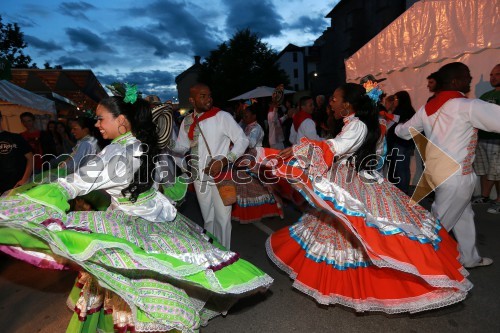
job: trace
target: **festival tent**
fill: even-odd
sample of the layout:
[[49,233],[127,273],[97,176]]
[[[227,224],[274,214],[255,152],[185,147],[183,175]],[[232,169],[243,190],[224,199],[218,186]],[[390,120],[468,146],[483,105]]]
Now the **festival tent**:
[[[275,88],[265,86],[261,86],[254,89],[231,99],[228,101],[233,101],[237,100],[255,98],[265,97],[269,97],[272,96],[273,92],[274,92]],[[283,94],[288,94],[295,93],[295,91],[285,89]]]
[[430,94],[426,86],[427,82],[426,77],[447,63],[459,61],[469,66],[473,78],[470,97],[477,97],[492,88],[489,83],[490,70],[500,61],[500,8],[498,1],[484,0],[423,0],[417,2],[360,49],[345,61],[347,82],[358,82],[363,75],[372,74],[379,78],[388,78],[380,85],[388,95],[404,89],[410,93],[414,107],[417,109],[425,103]]
[[0,110],[2,114],[2,124],[4,129],[11,132],[19,133],[25,130],[20,121],[19,115],[24,112],[30,112],[34,114],[37,120],[38,127],[43,128],[48,119],[56,117],[56,110],[54,101],[48,99],[24,89],[6,80],[0,80]]

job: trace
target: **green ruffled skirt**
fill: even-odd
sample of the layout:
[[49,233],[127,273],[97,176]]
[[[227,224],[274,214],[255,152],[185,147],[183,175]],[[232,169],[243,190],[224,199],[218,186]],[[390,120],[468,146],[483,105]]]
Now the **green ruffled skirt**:
[[84,269],[67,303],[76,311],[67,332],[100,330],[106,332],[116,329],[142,331],[163,331],[176,330],[184,332],[191,332],[206,324],[209,319],[227,311],[239,298],[267,289],[273,280],[265,273],[233,252],[227,251],[204,232],[202,228],[180,214],[172,222],[152,223],[141,218],[127,215],[121,211],[104,211],[72,212],[66,215],[57,210],[20,196],[0,198],[0,244],[53,255]]

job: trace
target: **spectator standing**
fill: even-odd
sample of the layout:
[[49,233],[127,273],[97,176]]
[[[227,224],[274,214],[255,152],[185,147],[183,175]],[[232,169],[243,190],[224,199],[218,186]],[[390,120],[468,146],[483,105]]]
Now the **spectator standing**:
[[243,120],[246,126],[244,131],[246,136],[249,140],[248,148],[262,147],[264,136],[264,132],[261,126],[257,121],[257,118],[259,107],[258,103],[255,103],[250,106],[244,111]]
[[387,112],[392,113],[394,112],[395,106],[395,95],[389,95],[384,98],[383,103],[384,106],[387,111]]
[[[57,130],[57,121],[51,120],[47,123],[46,130],[41,137],[41,142],[42,150],[45,154],[49,154],[54,156],[58,156],[62,154],[62,141],[60,136]],[[51,157],[47,156],[45,160],[51,160]]]
[[[481,192],[481,196],[473,199],[473,203],[488,203],[493,186],[495,186],[497,198],[487,210],[487,212],[495,214],[500,214],[500,134],[479,130],[478,135],[478,144],[476,150],[476,158],[474,162],[474,169],[476,174],[480,176]],[[493,104],[500,105],[500,64],[497,64],[492,70],[490,74],[490,83],[493,89],[481,95],[480,99]]]
[[[411,156],[413,156],[415,147],[413,140],[405,140],[398,137],[394,131],[396,126],[392,126],[387,131],[386,140],[387,138],[388,151],[392,158],[386,158],[390,161],[389,166],[388,179],[398,188],[406,194],[409,194],[409,187],[411,178],[410,165]],[[393,97],[394,109],[393,114],[399,116],[399,123],[404,123],[413,117],[415,111],[412,105],[410,95],[405,91],[398,91]]]
[[[44,152],[42,146],[42,131],[38,130],[35,126],[35,116],[30,112],[25,112],[20,115],[21,124],[25,127],[26,131],[22,132],[21,135],[26,141],[30,145],[33,155],[33,169],[35,173],[40,172],[42,167],[43,159]],[[53,154],[50,158],[54,158]],[[43,136],[46,137],[46,135]]]
[[325,102],[326,100],[324,95],[317,95],[315,99],[315,110],[313,113],[313,120],[315,121],[317,134],[321,137],[325,137],[326,136],[327,126],[327,119],[328,117],[326,109],[326,104]]
[[439,81],[438,72],[432,72],[427,78],[427,87],[430,93],[432,94],[427,101],[428,101],[434,97],[435,95],[439,90]]
[[71,120],[70,121],[71,131],[73,135],[78,141],[69,158],[62,162],[67,171],[68,174],[75,172],[82,163],[85,158],[92,157],[99,153],[101,149],[97,140],[96,137],[100,136],[95,127],[95,120],[87,117],[81,117]]
[[286,98],[285,101],[284,105],[286,109],[286,113],[287,117],[286,118],[283,122],[282,125],[284,136],[284,143],[285,147],[287,147],[291,146],[291,144],[289,140],[291,128],[293,125],[293,118],[297,111],[297,110],[293,104],[291,98]]
[[3,130],[2,121],[2,115],[0,112],[0,195],[5,191],[24,184],[29,180],[32,174],[33,164],[33,155],[31,151],[31,148],[21,135],[9,132]]
[[270,147],[276,149],[284,149],[284,134],[282,124],[286,119],[287,115],[280,117],[278,109],[280,107],[273,102],[271,102],[268,113],[267,117],[268,125],[268,139]]
[[295,115],[293,119],[293,126],[291,127],[289,141],[293,144],[298,144],[303,137],[312,140],[321,140],[316,130],[316,125],[312,117],[314,109],[314,105],[312,97],[308,96],[302,96],[299,101],[299,111]]
[[57,122],[56,125],[56,131],[60,138],[61,142],[61,146],[59,154],[67,154],[71,153],[73,148],[75,144],[70,136],[70,134],[68,128],[65,123],[61,122]]

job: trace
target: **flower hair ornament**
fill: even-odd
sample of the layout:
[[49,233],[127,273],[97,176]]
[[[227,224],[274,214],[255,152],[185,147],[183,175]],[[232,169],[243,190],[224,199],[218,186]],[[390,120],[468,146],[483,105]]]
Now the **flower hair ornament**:
[[373,104],[376,105],[379,101],[381,95],[383,94],[383,90],[378,86],[378,82],[368,81],[362,85],[364,87],[366,91],[366,95],[371,99]]
[[137,98],[141,97],[141,92],[138,91],[137,86],[138,85],[132,84],[133,85],[126,83],[115,82],[110,85],[106,85],[107,88],[111,91],[114,96],[117,96],[122,97],[124,102],[127,103],[134,104],[137,100]]

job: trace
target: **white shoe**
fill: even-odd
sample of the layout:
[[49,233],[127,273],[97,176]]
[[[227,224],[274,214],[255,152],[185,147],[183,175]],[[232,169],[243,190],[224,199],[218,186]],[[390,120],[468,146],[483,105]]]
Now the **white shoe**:
[[500,214],[500,202],[496,201],[487,209],[488,214],[489,213],[494,214]]
[[474,264],[470,266],[463,266],[468,269],[485,266],[489,266],[489,265],[493,264],[493,260],[491,258],[483,257],[480,261],[475,264]]

